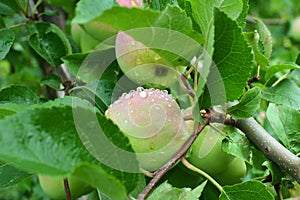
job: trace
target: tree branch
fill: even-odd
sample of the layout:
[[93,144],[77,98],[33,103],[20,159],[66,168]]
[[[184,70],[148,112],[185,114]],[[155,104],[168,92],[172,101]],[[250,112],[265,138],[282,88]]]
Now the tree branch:
[[155,175],[141,193],[140,193],[138,198],[136,199],[139,200],[143,200],[147,197],[157,184],[158,182],[168,170],[174,166],[181,157],[185,155],[185,154],[193,143],[204,128],[207,124],[206,120],[204,125],[199,124],[195,133],[190,136],[190,137],[179,151],[162,167],[155,173]]
[[260,125],[254,118],[247,118],[249,119],[236,120],[232,125],[238,128],[245,133],[247,137],[259,150],[263,152],[265,156],[275,163],[282,169],[293,177],[300,184],[300,158],[295,155],[287,149],[275,139],[262,127]]

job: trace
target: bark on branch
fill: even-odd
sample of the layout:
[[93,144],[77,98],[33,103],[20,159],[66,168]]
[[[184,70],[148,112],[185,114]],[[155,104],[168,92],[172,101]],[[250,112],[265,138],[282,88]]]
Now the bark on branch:
[[300,184],[300,158],[295,155],[287,149],[280,143],[275,139],[262,127],[260,125],[254,118],[247,118],[249,119],[236,120],[233,125],[238,128],[245,133],[247,137],[259,150],[263,152],[265,156],[275,163],[282,169],[289,174]]

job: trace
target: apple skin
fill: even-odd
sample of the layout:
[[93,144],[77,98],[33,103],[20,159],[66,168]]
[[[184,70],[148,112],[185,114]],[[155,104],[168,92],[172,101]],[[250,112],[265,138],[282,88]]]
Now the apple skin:
[[124,93],[118,100],[111,104],[105,114],[107,118],[111,119],[129,139],[133,149],[137,154],[137,158],[140,164],[140,167],[149,171],[155,171],[164,165],[180,148],[190,136],[185,123],[182,117],[182,113],[177,103],[172,96],[161,90],[155,89],[142,89],[138,88],[136,91],[132,91],[129,93]]
[[247,170],[247,168],[245,163],[242,159],[235,157],[232,162],[227,166],[225,170],[218,174],[213,175],[214,178],[222,185],[230,185],[238,183],[240,183],[242,179],[243,178],[245,177]]
[[151,84],[163,86],[168,87],[174,83],[179,78],[179,74],[175,68],[171,66],[171,64],[166,61],[158,54],[142,43],[136,40],[132,37],[124,32],[120,31],[117,35],[116,42],[116,54],[117,60],[121,69],[126,76],[133,81],[137,82],[139,84]]
[[291,22],[291,26],[289,32],[290,37],[294,40],[300,42],[300,16],[296,18]]
[[[66,198],[65,192],[64,185],[63,177],[54,177],[46,175],[38,175],[39,182],[41,187],[47,196],[48,196],[53,199],[62,200]],[[69,186],[71,193],[72,198],[77,198],[83,195],[90,193],[93,189],[93,188],[76,177],[72,176],[71,175],[68,179]]]
[[[225,170],[227,166],[231,163],[234,157],[222,151],[222,140],[225,138],[221,134],[209,126],[206,126],[193,144],[190,149],[190,156],[187,158],[189,162],[210,175],[217,174]],[[217,127],[222,128],[221,125]]]

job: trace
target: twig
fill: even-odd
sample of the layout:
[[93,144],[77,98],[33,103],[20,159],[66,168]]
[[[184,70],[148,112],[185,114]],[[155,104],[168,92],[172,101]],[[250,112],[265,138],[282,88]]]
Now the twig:
[[181,160],[184,165],[189,169],[195,172],[200,174],[201,175],[213,184],[221,193],[224,192],[223,187],[210,176],[210,175],[199,169],[187,161],[185,157],[182,157]]
[[181,74],[181,81],[183,85],[183,88],[186,92],[188,94],[193,98],[195,97],[195,94],[188,81],[185,75]]
[[171,167],[175,165],[178,160],[185,154],[193,143],[204,128],[208,123],[206,120],[204,125],[199,124],[195,133],[190,136],[190,137],[179,151],[162,167],[156,172],[154,177],[139,195],[140,196],[136,199],[139,200],[144,200],[151,192],[154,188],[158,182],[162,177]]
[[64,180],[64,187],[66,196],[66,200],[71,200],[71,193],[68,181],[68,178],[64,178],[63,182]]

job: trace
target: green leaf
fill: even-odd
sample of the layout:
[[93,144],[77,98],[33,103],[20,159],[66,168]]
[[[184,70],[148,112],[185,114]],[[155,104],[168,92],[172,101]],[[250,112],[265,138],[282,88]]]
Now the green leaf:
[[240,99],[238,104],[228,108],[227,112],[231,114],[234,117],[238,119],[248,118],[254,115],[259,108],[260,107],[261,95],[260,89],[255,87],[247,91]]
[[7,15],[13,15],[17,10],[18,12],[18,6],[15,1],[9,0],[1,0],[0,5],[0,14]]
[[13,110],[12,110],[5,108],[0,108],[0,119],[6,118],[4,117],[17,113]]
[[192,190],[189,188],[177,188],[171,187],[173,186],[166,182],[165,182],[155,189],[147,199],[148,200],[156,200],[160,199],[169,200],[198,200],[205,186],[207,181],[206,181],[194,189]]
[[[58,105],[58,103],[52,103],[45,106],[35,106],[31,109],[11,115],[0,121],[0,144],[1,142],[0,159],[22,170],[40,174],[53,175],[69,175],[71,172],[84,163],[89,163],[98,167],[100,171],[104,170],[106,175],[102,179],[118,179],[117,182],[121,182],[126,188],[128,192],[134,188],[136,183],[137,175],[115,170],[104,165],[95,160],[90,153],[86,150],[78,136],[74,122],[73,113],[74,109],[80,109],[82,113],[93,117],[96,113],[86,105],[86,101],[78,100],[71,103],[77,104],[73,107],[61,105],[58,108],[51,105]],[[108,132],[110,133],[120,140],[118,144],[123,147],[121,142],[122,136],[117,134],[118,132]],[[99,116],[102,120],[101,125],[108,121],[103,117]],[[93,126],[98,126],[98,123],[92,123],[91,129],[95,130]],[[114,162],[118,162],[118,157],[113,156]],[[107,123],[104,130],[109,131],[109,126]],[[94,141],[100,145],[102,141]],[[130,149],[127,142],[125,148]],[[99,146],[103,150],[104,146]],[[112,156],[107,154],[104,156]],[[111,184],[109,182],[105,184]]]
[[15,37],[15,36],[14,32],[9,29],[3,29],[5,30],[0,30],[0,60],[3,60],[6,56],[8,53],[14,41]]
[[251,32],[245,33],[245,37],[250,45],[251,45],[254,55],[255,60],[257,64],[263,68],[265,68],[269,65],[269,61],[265,55],[264,56],[262,52],[260,52],[259,47],[259,34],[255,31],[256,32]]
[[300,150],[300,146],[299,142],[300,138],[299,134],[300,130],[300,124],[298,123],[300,119],[300,111],[283,105],[281,106],[277,106],[274,104],[269,104],[266,114],[272,128],[277,136],[280,140],[287,148],[297,154]]
[[40,83],[42,87],[43,86],[49,86],[49,87],[54,89],[58,91],[59,89],[60,91],[61,80],[59,76],[58,78],[58,76],[54,74],[51,74],[47,76],[42,79]]
[[14,85],[0,90],[0,103],[10,102],[13,103],[20,104],[24,104],[28,105],[35,104],[39,102],[39,97],[32,91],[26,87],[24,86],[16,85]]
[[249,6],[249,0],[243,0],[243,7],[242,12],[241,12],[239,17],[235,20],[237,20],[237,22],[242,29],[245,28],[246,24],[246,18],[248,14]]
[[296,64],[290,63],[292,64],[279,64],[270,66],[267,70],[265,76],[265,80],[267,81],[278,72],[285,70],[292,69],[300,69],[300,66]]
[[178,4],[177,0],[152,0],[150,4],[150,8],[156,10],[163,10],[169,5],[178,5]]
[[241,200],[239,199],[248,200],[254,200],[252,199],[261,200],[274,200],[274,196],[269,192],[266,186],[262,183],[258,181],[247,181],[240,184],[236,184],[231,186],[225,186],[223,187],[224,191],[221,194],[219,198],[221,200]]
[[267,90],[262,93],[262,98],[268,101],[275,103],[275,104],[284,105],[288,107],[293,108],[297,110],[300,110],[300,97],[299,99],[300,93],[300,88],[296,85],[294,81],[288,79],[284,79],[276,85],[267,89]]
[[88,53],[75,53],[77,54],[73,54],[63,57],[62,59],[63,61],[67,66],[69,70],[72,74],[73,76],[77,76],[78,74],[78,72],[84,61],[88,55]]
[[246,136],[242,135],[236,128],[230,126],[226,126],[222,131],[223,133],[224,131],[227,136],[227,139],[224,139],[222,142],[222,150],[227,153],[235,156],[242,159],[247,162],[250,163],[251,155],[250,143]]
[[21,181],[27,177],[31,175],[5,163],[0,162],[0,188],[2,188],[10,186],[15,184]]
[[266,161],[261,165],[267,167],[269,175],[271,175],[272,178],[271,183],[273,185],[280,184],[281,180],[284,175],[284,173],[280,168],[280,167],[273,162],[272,162],[268,160],[269,161]]
[[29,43],[32,48],[43,58],[50,64],[55,67],[59,66],[62,62],[61,59],[62,57],[70,54],[72,50],[71,51],[71,46],[66,36],[63,31],[59,29],[56,25],[48,23],[41,22],[36,24],[35,24],[30,27],[29,30],[31,33],[29,40]]
[[243,10],[243,0],[225,0],[223,1],[219,1],[220,3],[217,7],[222,11],[227,14],[227,16],[234,20],[235,20],[239,17]]
[[257,18],[254,18],[254,19],[256,22],[255,26],[260,37],[259,39],[262,43],[264,47],[264,55],[266,58],[270,58],[272,51],[273,46],[271,33],[268,28],[264,23],[263,21]]
[[76,13],[75,17],[72,21],[72,23],[84,23],[89,21],[101,15],[105,10],[110,8],[115,4],[113,0],[82,0],[78,2],[76,8]]
[[215,37],[213,61],[215,62],[215,66],[210,69],[210,73],[207,79],[207,87],[203,95],[199,101],[201,103],[202,101],[202,108],[210,107],[210,105],[221,105],[229,101],[233,101],[239,98],[243,94],[245,86],[247,85],[247,80],[250,78],[252,70],[252,62],[253,56],[250,48],[244,38],[241,30],[235,21],[233,21],[224,14],[216,9],[215,12]]

